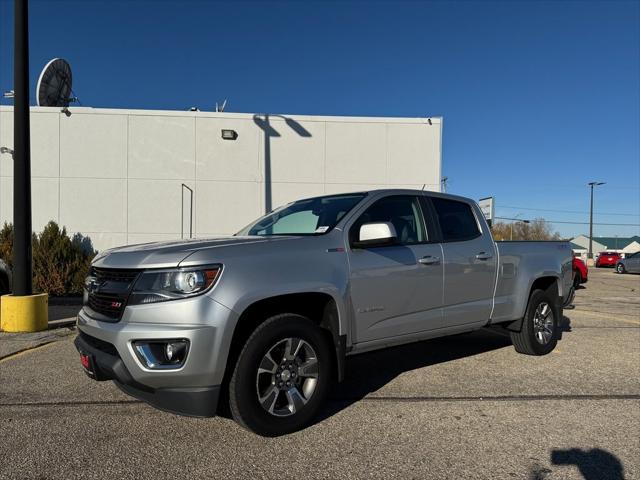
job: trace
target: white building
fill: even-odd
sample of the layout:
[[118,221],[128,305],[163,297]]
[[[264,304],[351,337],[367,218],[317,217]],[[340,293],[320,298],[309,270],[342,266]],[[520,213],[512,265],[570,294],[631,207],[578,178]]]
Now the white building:
[[[230,113],[69,108],[69,114],[52,107],[31,107],[31,150],[33,229],[38,232],[50,220],[89,237],[98,250],[118,245],[179,238],[190,234],[199,237],[233,233],[269,209],[298,198],[332,193],[389,187],[441,189],[441,118],[385,118],[260,115]],[[12,221],[13,172],[11,155],[3,153],[0,157],[0,222]],[[13,148],[13,107],[4,106],[0,108],[0,146]],[[232,139],[223,139],[223,129]]]

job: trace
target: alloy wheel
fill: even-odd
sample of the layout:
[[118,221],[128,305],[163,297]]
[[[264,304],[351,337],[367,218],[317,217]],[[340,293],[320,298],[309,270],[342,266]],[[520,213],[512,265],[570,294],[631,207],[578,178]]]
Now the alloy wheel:
[[256,377],[256,391],[259,402],[263,409],[272,415],[280,417],[290,416],[300,411],[307,403],[315,391],[319,375],[317,354],[309,343],[299,338],[287,338],[279,341],[269,349],[260,362]]
[[547,302],[541,302],[536,309],[533,320],[534,334],[537,341],[542,345],[546,345],[553,338],[554,318],[552,310],[550,306]]

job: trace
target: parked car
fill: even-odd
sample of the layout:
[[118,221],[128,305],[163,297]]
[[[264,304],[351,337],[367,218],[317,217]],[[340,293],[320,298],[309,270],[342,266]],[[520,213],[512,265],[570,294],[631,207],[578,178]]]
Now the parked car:
[[291,203],[255,221],[231,237],[147,244],[116,248],[97,255],[86,281],[85,303],[77,318],[79,334],[75,341],[85,371],[94,380],[113,380],[120,389],[161,409],[193,416],[215,416],[220,398],[225,399],[235,420],[247,429],[270,437],[304,428],[317,414],[333,381],[344,379],[345,356],[396,345],[475,330],[495,324],[510,332],[516,352],[531,355],[546,355],[556,347],[564,303],[572,296],[572,252],[568,242],[495,242],[476,202],[459,196],[412,190],[381,190],[316,197]]
[[597,268],[602,267],[615,267],[620,259],[621,259],[621,255],[616,252],[604,251],[599,254],[596,260],[595,265]]
[[616,271],[621,274],[626,273],[640,273],[640,252],[636,252],[632,254],[627,254],[625,258],[619,259],[616,265]]
[[573,270],[574,288],[577,288],[581,284],[588,282],[588,268],[584,261],[574,255],[573,260]]

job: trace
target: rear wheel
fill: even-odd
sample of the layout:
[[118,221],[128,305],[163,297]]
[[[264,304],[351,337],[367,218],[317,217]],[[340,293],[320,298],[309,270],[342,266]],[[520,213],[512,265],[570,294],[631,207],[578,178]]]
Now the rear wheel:
[[624,265],[625,264],[619,263],[616,265],[616,269],[617,273],[622,274],[626,273],[626,271]]
[[557,309],[553,307],[555,300],[547,291],[541,290],[534,290],[531,295],[520,332],[511,332],[511,338],[516,351],[523,354],[534,355],[545,355],[551,352],[555,347],[557,343],[557,337],[558,325],[559,319],[555,317]]
[[229,400],[232,417],[242,426],[260,435],[267,436],[277,436],[296,431],[308,425],[317,414],[327,396],[333,373],[330,341],[325,333],[307,317],[291,314],[282,314],[270,318],[260,325],[247,341],[239,357],[229,384]]

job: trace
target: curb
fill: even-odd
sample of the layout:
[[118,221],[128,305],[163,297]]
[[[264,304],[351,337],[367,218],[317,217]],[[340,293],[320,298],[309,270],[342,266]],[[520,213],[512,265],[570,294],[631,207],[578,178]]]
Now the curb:
[[75,326],[76,321],[76,317],[72,317],[68,318],[49,321],[47,329],[50,330],[60,328],[70,327]]

